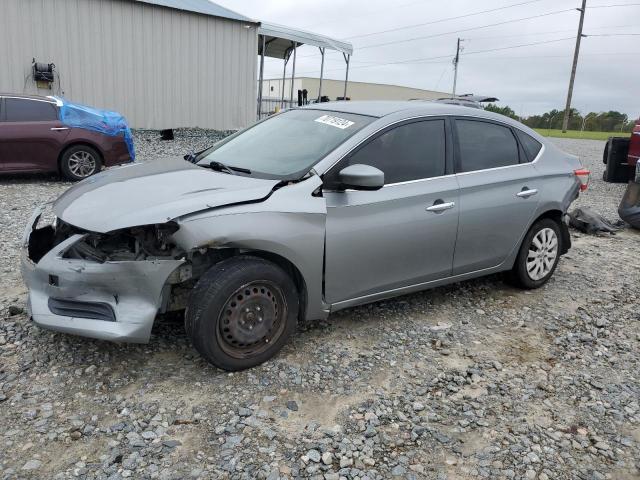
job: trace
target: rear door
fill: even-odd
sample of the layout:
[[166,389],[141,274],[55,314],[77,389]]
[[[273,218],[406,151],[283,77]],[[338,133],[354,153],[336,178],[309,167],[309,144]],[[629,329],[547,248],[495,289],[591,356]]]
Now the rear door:
[[455,119],[456,155],[456,175],[460,189],[460,219],[453,266],[454,275],[486,269],[500,265],[518,244],[537,209],[539,198],[540,181],[534,166],[519,143],[512,128],[500,123],[468,117]]
[[57,160],[69,130],[58,120],[58,109],[53,102],[42,99],[36,99],[6,96],[3,103],[4,121],[0,123],[0,158],[4,171],[57,171]]

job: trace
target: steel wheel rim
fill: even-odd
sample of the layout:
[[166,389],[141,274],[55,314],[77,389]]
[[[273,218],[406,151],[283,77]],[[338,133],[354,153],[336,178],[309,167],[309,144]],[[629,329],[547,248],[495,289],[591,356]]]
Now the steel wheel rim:
[[96,166],[96,161],[93,155],[86,151],[77,151],[70,156],[68,162],[69,170],[75,175],[79,177],[87,177],[94,173]]
[[541,280],[551,272],[555,263],[558,253],[558,238],[556,232],[550,228],[543,228],[534,235],[530,244],[527,256],[526,265],[527,274],[533,281]]
[[249,358],[264,352],[279,338],[284,330],[287,316],[287,307],[283,292],[275,283],[265,280],[259,280],[244,285],[236,290],[227,300],[219,316],[216,332],[218,342],[224,352],[234,358],[243,359]]

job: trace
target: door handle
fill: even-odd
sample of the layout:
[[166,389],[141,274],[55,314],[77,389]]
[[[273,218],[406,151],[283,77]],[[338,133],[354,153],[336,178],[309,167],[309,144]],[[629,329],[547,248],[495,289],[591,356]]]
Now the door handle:
[[531,196],[535,195],[539,192],[538,191],[537,189],[523,189],[523,190],[517,193],[516,196],[522,198],[527,198]]
[[435,213],[441,212],[445,210],[453,208],[455,206],[455,202],[442,202],[438,203],[434,203],[433,205],[426,208],[426,211],[433,212],[437,212]]
[[52,131],[62,131],[69,130],[69,127],[53,127],[49,129]]

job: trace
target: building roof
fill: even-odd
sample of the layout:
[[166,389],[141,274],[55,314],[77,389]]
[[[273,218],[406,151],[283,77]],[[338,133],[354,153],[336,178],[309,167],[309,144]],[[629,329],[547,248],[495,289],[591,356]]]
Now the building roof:
[[[277,58],[284,58],[287,51],[292,47],[292,43],[295,42],[299,45],[309,45],[338,51],[350,55],[353,53],[353,47],[351,43],[335,39],[322,35],[288,27],[277,24],[262,22],[258,30],[259,34],[264,36],[267,44],[265,51],[265,56]],[[259,48],[259,55],[262,50],[262,46],[260,41]]]
[[198,13],[233,20],[254,23],[258,22],[219,5],[208,0],[134,0],[139,2],[156,5],[179,10]]

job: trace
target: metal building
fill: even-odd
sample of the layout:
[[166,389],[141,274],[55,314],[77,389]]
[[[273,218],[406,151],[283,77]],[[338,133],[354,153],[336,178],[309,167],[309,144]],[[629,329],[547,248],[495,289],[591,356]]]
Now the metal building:
[[[449,93],[396,85],[354,81],[349,81],[347,95],[352,100],[409,100],[413,99],[432,100],[450,96]],[[265,79],[262,86],[263,96],[263,112],[273,111],[274,106],[281,104],[281,96],[283,81],[282,77],[273,79]],[[320,89],[320,78],[302,76],[293,78],[293,86],[290,78],[284,79],[284,92],[303,90],[307,90],[309,100],[317,99]],[[323,79],[321,96],[328,96],[330,100],[335,100],[344,96],[344,80],[328,79]]]
[[[244,127],[255,121],[258,42],[257,22],[206,0],[0,0],[0,92],[62,95],[73,101],[118,111],[127,117],[132,127],[157,129],[187,127],[234,129]],[[33,60],[41,64],[34,78]],[[54,64],[53,71],[48,71],[48,64]]]

